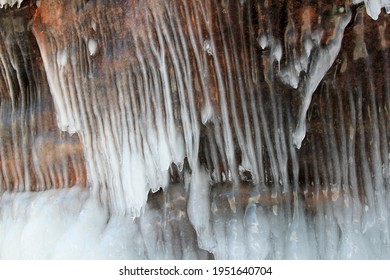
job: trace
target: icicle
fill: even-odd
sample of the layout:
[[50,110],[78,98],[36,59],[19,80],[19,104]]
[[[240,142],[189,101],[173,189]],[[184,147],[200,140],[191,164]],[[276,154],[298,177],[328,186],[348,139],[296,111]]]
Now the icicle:
[[294,146],[299,149],[306,134],[306,115],[311,102],[312,96],[321,81],[335,60],[340,50],[343,37],[344,30],[351,18],[351,12],[349,11],[345,15],[341,16],[337,24],[335,38],[329,42],[327,46],[317,49],[317,51],[312,59],[312,63],[308,71],[307,77],[304,82],[302,97],[302,100],[298,116],[297,126],[292,135]]
[[262,34],[260,36],[259,34],[258,41],[258,42],[260,46],[263,50],[268,46],[268,39],[266,35]]
[[215,241],[212,235],[210,224],[210,189],[208,175],[206,171],[202,167],[197,166],[193,171],[191,175],[189,198],[187,210],[189,219],[194,227],[194,228],[197,233],[199,244],[200,247],[209,251],[214,251]]
[[21,4],[24,1],[22,0],[0,0],[0,8],[6,8],[7,6],[12,7],[16,4],[17,4],[17,8],[20,8]]
[[88,42],[88,49],[91,56],[95,55],[97,51],[98,44],[97,44],[96,40],[92,39],[89,39]]

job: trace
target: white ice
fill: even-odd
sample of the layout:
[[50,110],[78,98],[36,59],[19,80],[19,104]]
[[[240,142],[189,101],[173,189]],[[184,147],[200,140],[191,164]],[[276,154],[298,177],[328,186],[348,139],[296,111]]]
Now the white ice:
[[390,13],[388,12],[387,11],[389,10],[390,0],[354,0],[353,3],[356,4],[363,2],[365,3],[366,9],[367,12],[369,16],[375,20],[377,20],[381,12],[381,10],[384,6],[385,7],[387,13]]
[[0,0],[0,8],[12,7],[16,4],[18,8],[19,8],[21,4],[24,1],[22,0]]

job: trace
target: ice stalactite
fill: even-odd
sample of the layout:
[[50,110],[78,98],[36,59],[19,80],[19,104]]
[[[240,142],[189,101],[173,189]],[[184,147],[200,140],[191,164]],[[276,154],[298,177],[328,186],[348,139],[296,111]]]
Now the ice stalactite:
[[[213,122],[212,153],[217,156],[214,167],[223,162],[224,172],[216,168],[217,181],[223,174],[238,182],[233,135],[233,129],[243,137],[233,103],[235,82],[233,76],[224,77],[222,66],[228,59],[228,49],[233,46],[230,40],[233,33],[216,38],[211,29],[220,24],[217,18],[208,24],[205,18],[213,15],[211,4],[201,5],[183,2],[181,8],[177,5],[158,4],[156,9],[147,10],[149,3],[127,8],[133,17],[125,19],[125,13],[112,23],[101,10],[92,16],[96,30],[92,27],[91,17],[85,16],[85,21],[75,26],[73,21],[68,23],[70,33],[64,34],[60,28],[46,29],[44,22],[52,20],[38,16],[33,29],[37,37],[56,108],[59,128],[70,133],[77,132],[83,141],[90,183],[93,189],[109,199],[114,211],[122,213],[132,212],[137,216],[145,203],[148,191],[167,187],[168,167],[173,163],[181,169],[186,158],[191,169],[198,165],[199,144],[201,124],[199,111],[203,112],[203,122]],[[196,13],[196,18],[186,22],[183,28],[178,19],[186,20],[186,13]],[[123,41],[117,34],[122,26],[130,26],[124,32],[128,39]],[[238,57],[232,63],[230,72],[239,72]],[[210,107],[221,112],[218,118],[213,119]],[[133,27],[138,20],[143,22],[143,29]],[[100,68],[102,64],[109,65],[104,72]],[[204,50],[204,41],[209,43],[209,49]],[[217,39],[221,45],[221,50],[216,49]],[[92,7],[86,9],[86,15],[93,11]],[[115,30],[107,30],[113,23]],[[245,147],[244,140],[240,140],[241,147]],[[45,9],[48,4],[42,3],[41,8]],[[248,162],[244,162],[244,166],[253,166]],[[110,10],[111,3],[104,8]],[[203,96],[196,100],[201,91]],[[213,108],[211,98],[215,99]],[[245,161],[250,158],[245,154]]]
[[18,9],[21,5],[23,1],[24,0],[0,0],[0,8],[5,8],[9,7],[11,8],[15,5],[16,5]]
[[292,135],[294,144],[299,150],[306,133],[306,115],[311,103],[312,96],[318,86],[338,56],[341,46],[344,30],[351,18],[351,14],[349,10],[345,15],[340,16],[337,20],[334,38],[329,41],[324,47],[319,47],[313,51],[312,57],[308,57],[312,61],[307,71],[307,75],[304,77],[302,93],[302,100],[298,117],[297,126]]

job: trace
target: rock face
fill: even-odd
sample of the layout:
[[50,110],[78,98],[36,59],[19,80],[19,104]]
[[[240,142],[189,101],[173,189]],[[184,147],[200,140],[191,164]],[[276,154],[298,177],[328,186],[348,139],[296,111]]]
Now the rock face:
[[1,140],[0,160],[1,164],[0,181],[1,188],[5,190],[40,190],[63,187],[69,187],[76,184],[85,185],[85,166],[82,147],[77,136],[61,133],[57,126],[55,110],[39,48],[31,29],[31,21],[36,7],[27,3],[21,9],[1,10],[0,29],[1,71],[0,77],[1,81],[0,94],[1,98],[0,113],[1,123],[0,128]]
[[[124,249],[126,253],[146,242],[166,242],[161,251],[149,249],[112,256],[135,258],[197,258],[210,257],[202,248],[217,258],[389,258],[389,175],[390,83],[388,15],[380,10],[390,9],[386,1],[368,4],[369,18],[363,5],[344,1],[267,1],[253,0],[231,1],[152,0],[148,1],[68,1],[46,0],[42,1],[22,1],[21,6],[0,10],[0,188],[9,191],[38,191],[51,189],[77,187],[74,192],[85,198],[78,200],[76,210],[92,203],[96,208],[88,219],[101,221],[97,229],[104,232],[102,240],[108,239],[123,218],[136,217],[134,223],[126,222],[123,238],[141,231],[145,236]],[[11,207],[18,197],[7,199],[8,192],[3,195],[3,203]],[[58,249],[42,257],[64,257]],[[174,236],[182,236],[180,244],[174,242]],[[28,202],[41,194],[29,194]],[[107,257],[101,249],[95,256]],[[91,257],[78,252],[74,257]],[[87,229],[76,227],[81,233]],[[67,237],[56,238],[65,242]]]

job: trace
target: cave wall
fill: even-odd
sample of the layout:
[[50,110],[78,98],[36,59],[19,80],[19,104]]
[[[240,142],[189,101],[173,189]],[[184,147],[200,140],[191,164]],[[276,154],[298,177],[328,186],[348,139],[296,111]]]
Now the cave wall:
[[[318,250],[323,257],[334,258],[328,246],[338,247],[332,233],[371,232],[375,249],[388,244],[389,124],[389,105],[390,83],[388,15],[384,7],[376,21],[368,15],[364,5],[342,1],[130,1],[47,1],[23,1],[19,7],[0,9],[0,165],[0,186],[5,191],[38,191],[76,186],[88,189],[114,215],[141,216],[146,204],[161,210],[166,193],[179,194],[174,208],[184,215],[187,225],[191,221],[202,249],[217,251],[211,237],[223,219],[246,219],[251,210],[269,213],[268,228],[282,228],[286,225],[313,228],[303,234],[320,239]],[[292,257],[275,248],[272,254],[264,253],[263,257]],[[295,232],[291,227],[281,231],[293,239]],[[276,241],[284,239],[270,229]],[[285,241],[279,241],[275,246],[285,247]],[[257,251],[252,248],[247,251],[255,256]],[[183,190],[174,191],[179,184]],[[259,223],[248,219],[247,223]]]

